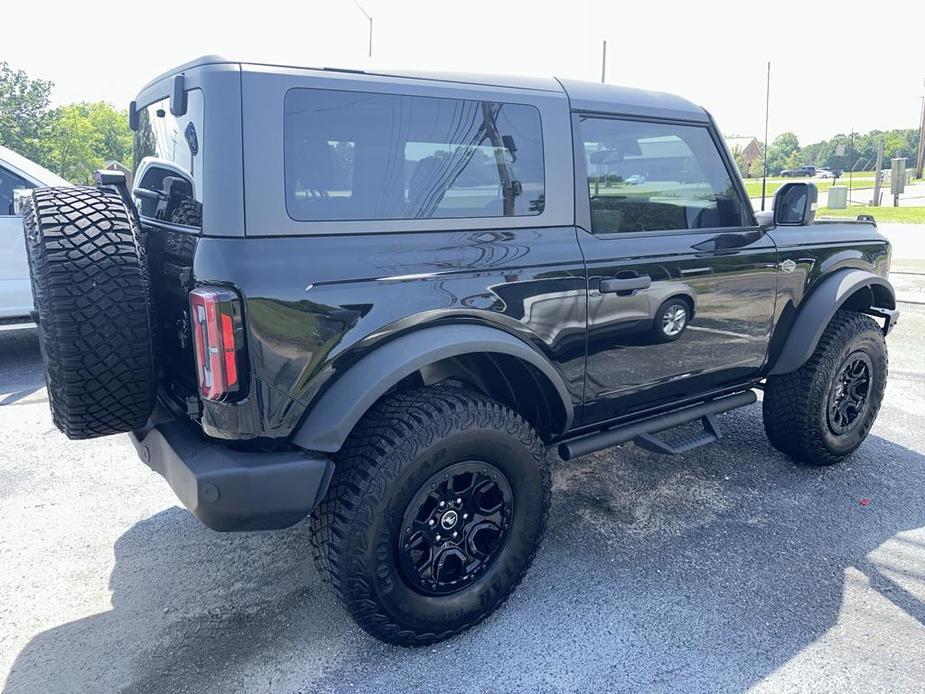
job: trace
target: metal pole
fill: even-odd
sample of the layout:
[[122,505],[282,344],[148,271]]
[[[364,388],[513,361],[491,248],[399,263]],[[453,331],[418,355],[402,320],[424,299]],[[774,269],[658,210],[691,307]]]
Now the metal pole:
[[915,174],[915,178],[919,179],[923,178],[923,166],[925,166],[925,96],[922,96],[922,102],[921,117],[919,131],[919,140],[918,144]]
[[768,166],[767,157],[769,145],[768,140],[769,105],[770,83],[770,78],[771,62],[768,60],[767,71],[766,102],[766,113],[764,139],[763,168],[761,204],[761,211],[765,211],[766,185],[766,181],[768,174]]
[[854,133],[852,126],[849,139],[849,153],[848,158],[849,168],[848,205],[850,208],[852,191],[853,175],[853,169],[856,162],[852,162]]
[[373,25],[373,17],[361,6],[357,0],[353,0],[358,9],[361,11],[368,20],[369,27],[368,48],[368,54],[371,59],[372,53]]
[[871,202],[871,206],[879,206],[880,204],[882,180],[882,161],[884,150],[884,141],[880,140],[878,143],[878,147],[876,163],[875,180],[875,184],[873,198]]
[[602,57],[601,78],[601,82],[604,84],[606,75],[606,61],[607,45],[607,41],[604,39],[602,47]]

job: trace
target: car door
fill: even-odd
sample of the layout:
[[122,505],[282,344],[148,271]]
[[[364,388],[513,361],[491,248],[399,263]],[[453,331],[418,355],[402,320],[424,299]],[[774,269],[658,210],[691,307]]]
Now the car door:
[[27,316],[32,309],[32,299],[29,273],[21,218],[14,213],[13,204],[13,190],[35,187],[34,185],[5,167],[0,166],[0,319]]
[[588,185],[576,184],[576,212],[579,242],[586,260],[588,283],[588,327],[584,419],[587,424],[742,383],[757,375],[767,356],[777,280],[777,253],[773,241],[759,229],[739,179],[733,175],[728,155],[711,125],[575,114],[576,176]]

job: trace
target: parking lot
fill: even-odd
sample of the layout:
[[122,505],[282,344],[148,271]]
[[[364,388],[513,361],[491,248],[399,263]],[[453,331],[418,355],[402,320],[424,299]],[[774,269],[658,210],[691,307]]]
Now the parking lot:
[[722,416],[723,442],[676,458],[659,457],[630,445],[554,466],[554,496],[547,537],[531,572],[508,603],[479,627],[449,641],[420,650],[396,649],[373,640],[347,619],[311,564],[307,523],[277,533],[216,534],[179,507],[165,481],[139,463],[126,436],[69,443],[50,422],[35,331],[0,331],[0,669],[7,692],[404,691],[833,691],[914,691],[925,679],[925,403],[925,228],[894,229],[902,319],[890,339],[890,376],[885,403],[871,437],[848,462],[830,469],[801,469],[770,447],[762,430],[760,404]]

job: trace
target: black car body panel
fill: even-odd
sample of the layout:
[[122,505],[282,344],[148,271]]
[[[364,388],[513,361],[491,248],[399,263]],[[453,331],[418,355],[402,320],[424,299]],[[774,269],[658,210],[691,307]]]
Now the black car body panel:
[[[204,113],[177,117],[175,128],[198,150],[188,206],[169,206],[176,187],[157,191],[160,212],[140,201],[155,300],[162,401],[179,417],[195,421],[207,439],[244,451],[314,451],[323,457],[337,452],[361,415],[383,395],[398,388],[446,382],[476,388],[520,411],[548,442],[750,388],[771,373],[795,368],[816,342],[800,312],[818,295],[832,313],[843,303],[857,310],[896,309],[888,282],[889,244],[872,223],[822,222],[800,227],[759,227],[719,131],[706,111],[676,96],[566,81],[494,79],[463,76],[381,75],[235,63],[212,56],[182,67],[186,88],[204,93]],[[493,199],[470,217],[394,213],[389,219],[345,219],[340,210],[360,203],[357,191],[320,190],[311,172],[292,174],[284,152],[287,142],[284,105],[290,91],[314,89],[349,95],[360,103],[384,94],[414,113],[400,98],[441,100],[439,104],[481,104],[470,112],[484,119],[475,145],[450,144],[436,154],[417,141],[405,145],[402,163],[421,171],[427,157],[463,167],[474,157],[483,156],[483,175],[501,175],[497,196],[539,195],[516,215],[505,196],[505,215],[493,214]],[[199,396],[191,341],[189,291],[205,285],[232,289],[241,300],[246,356],[242,387],[233,396],[213,401]],[[500,103],[532,107],[542,125],[542,143],[532,142],[521,132],[491,139],[488,116]],[[658,135],[661,127],[696,129],[689,160],[708,149],[713,173],[687,164],[674,190],[658,188],[680,139]],[[343,189],[349,179],[332,167],[354,167],[364,155],[355,141],[339,131],[326,137],[323,151],[334,158],[325,173]],[[147,85],[137,99],[137,112],[157,119],[170,101],[173,72]],[[670,341],[653,339],[659,308],[678,298],[687,310],[683,332]],[[504,169],[529,165],[529,147],[541,148],[543,170],[537,194],[505,178]],[[329,216],[315,221],[286,209],[293,199]],[[588,134],[604,121],[620,123],[611,139]],[[627,145],[619,127],[652,131]],[[851,273],[851,281],[833,294],[825,282]]]

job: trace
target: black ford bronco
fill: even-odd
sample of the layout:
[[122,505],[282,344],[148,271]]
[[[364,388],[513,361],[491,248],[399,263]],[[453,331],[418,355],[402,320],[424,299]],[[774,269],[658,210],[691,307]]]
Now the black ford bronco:
[[144,462],[164,477],[187,508],[210,527],[222,531],[283,528],[311,515],[311,547],[319,570],[360,625],[379,639],[402,645],[425,644],[459,633],[491,613],[517,586],[538,550],[550,503],[549,449],[568,459],[629,441],[662,454],[682,454],[721,437],[715,415],[762,400],[764,423],[771,444],[805,465],[835,464],[860,446],[878,414],[887,375],[886,335],[898,317],[888,274],[891,247],[872,221],[814,221],[817,191],[811,183],[787,183],[777,194],[772,215],[755,214],[719,131],[707,111],[673,95],[565,80],[377,73],[250,64],[209,56],[180,67],[144,86],[129,111],[136,144],[134,177],[100,171],[97,187],[35,189],[23,214],[53,422],[72,439],[128,432]]

